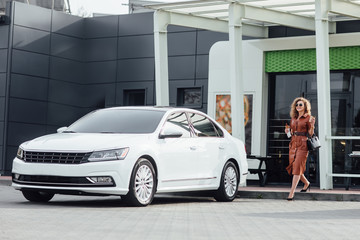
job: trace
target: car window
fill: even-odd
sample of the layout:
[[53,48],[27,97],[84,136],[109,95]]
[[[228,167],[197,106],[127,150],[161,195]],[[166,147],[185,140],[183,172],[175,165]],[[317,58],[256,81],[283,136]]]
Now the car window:
[[216,137],[218,136],[217,132],[214,127],[212,122],[206,117],[202,115],[193,113],[189,113],[189,116],[191,120],[194,130],[195,134],[199,137]]
[[139,109],[103,109],[90,113],[84,117],[80,119],[70,126],[65,132],[92,133],[151,133],[155,131],[157,127],[165,112],[166,111],[159,111]]
[[179,113],[174,113],[169,116],[164,126],[164,128],[172,128],[177,130],[183,133],[184,134],[180,137],[190,137],[190,130],[189,125],[185,112],[177,112]]
[[224,134],[222,130],[215,124],[213,124],[216,130],[219,137],[224,137]]

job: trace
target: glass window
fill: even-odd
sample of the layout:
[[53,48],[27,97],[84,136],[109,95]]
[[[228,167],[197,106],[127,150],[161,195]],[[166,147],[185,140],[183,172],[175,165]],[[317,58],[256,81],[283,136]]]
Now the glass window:
[[190,118],[194,128],[195,134],[199,137],[217,137],[218,135],[215,129],[213,124],[208,118],[204,116],[199,114],[189,113]]
[[88,114],[84,117],[77,121],[68,128],[65,132],[93,133],[151,133],[155,131],[157,127],[165,112],[166,111],[155,110],[133,109],[103,109]]
[[170,128],[175,129],[183,133],[184,134],[180,137],[190,137],[190,130],[188,121],[185,113],[183,112],[178,112],[180,113],[175,113],[171,114],[169,118],[167,120],[164,126],[164,128]]
[[180,106],[197,106],[201,107],[202,103],[202,90],[199,86],[199,88],[179,88],[177,91],[177,105]]

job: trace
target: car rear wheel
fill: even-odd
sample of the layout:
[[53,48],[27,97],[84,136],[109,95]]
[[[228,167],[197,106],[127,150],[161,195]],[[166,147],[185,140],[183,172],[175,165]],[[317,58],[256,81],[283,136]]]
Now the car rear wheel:
[[236,167],[234,163],[230,162],[227,162],[224,167],[222,173],[220,185],[219,189],[216,191],[215,195],[215,199],[218,201],[226,202],[234,200],[236,196],[238,189],[238,182],[239,184],[238,177],[238,172]]
[[144,158],[140,158],[135,165],[132,174],[130,181],[129,192],[124,198],[130,205],[135,206],[145,206],[149,205],[152,201],[154,197],[156,189],[156,174],[154,170],[153,166],[150,161]]
[[22,193],[25,198],[29,201],[34,202],[46,202],[50,201],[53,197],[54,195],[53,193],[43,192],[34,191],[22,190]]

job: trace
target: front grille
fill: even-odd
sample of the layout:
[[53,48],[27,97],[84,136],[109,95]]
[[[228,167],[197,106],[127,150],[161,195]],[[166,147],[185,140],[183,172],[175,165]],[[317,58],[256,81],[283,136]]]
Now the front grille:
[[89,157],[91,153],[72,153],[50,152],[41,152],[25,151],[24,154],[24,160],[25,162],[38,163],[45,163],[66,164],[79,164],[83,163],[88,162],[88,157]]

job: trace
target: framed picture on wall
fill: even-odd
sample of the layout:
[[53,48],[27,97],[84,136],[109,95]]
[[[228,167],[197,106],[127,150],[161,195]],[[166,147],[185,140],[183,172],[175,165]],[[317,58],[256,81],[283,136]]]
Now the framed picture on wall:
[[[232,130],[231,107],[231,94],[216,94],[216,101],[215,120],[220,124],[232,135]],[[244,114],[245,136],[245,143],[248,155],[251,153],[252,124],[253,94],[244,94]]]

